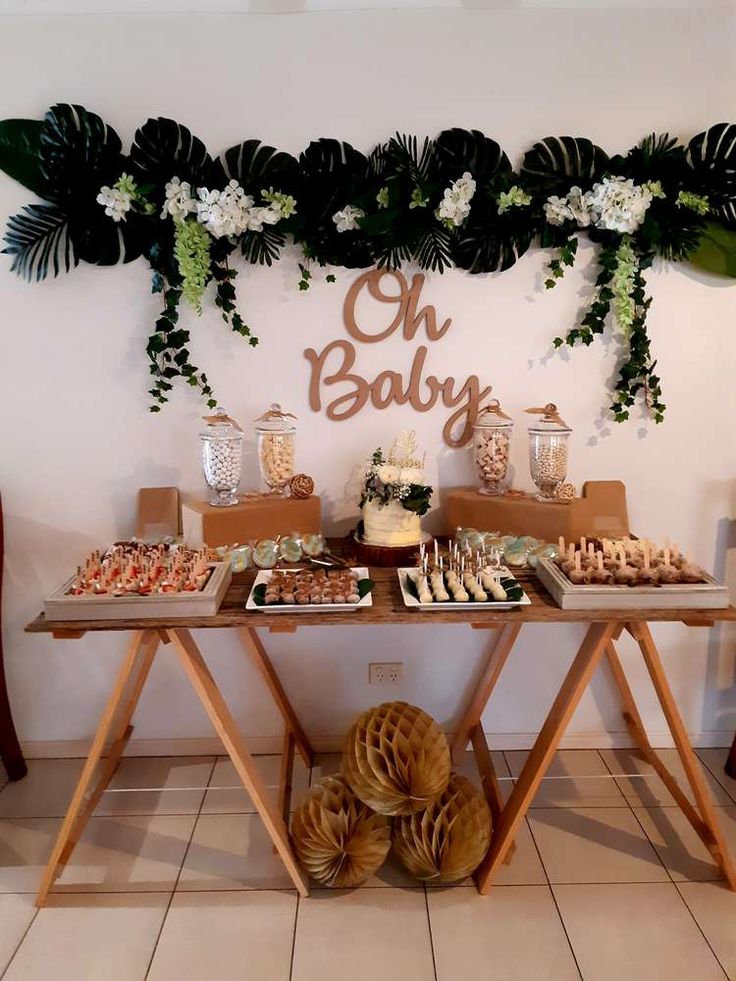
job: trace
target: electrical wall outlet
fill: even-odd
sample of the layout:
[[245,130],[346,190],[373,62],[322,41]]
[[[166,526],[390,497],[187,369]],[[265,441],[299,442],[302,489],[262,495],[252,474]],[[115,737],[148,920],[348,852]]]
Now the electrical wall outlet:
[[373,685],[398,685],[402,680],[403,662],[371,662],[369,665],[369,683]]

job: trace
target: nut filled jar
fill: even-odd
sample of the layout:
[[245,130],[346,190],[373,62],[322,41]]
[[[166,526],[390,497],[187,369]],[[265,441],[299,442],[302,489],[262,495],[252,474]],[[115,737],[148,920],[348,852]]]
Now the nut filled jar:
[[484,495],[497,496],[505,494],[507,489],[506,480],[509,461],[511,436],[513,428],[513,420],[504,413],[497,399],[492,399],[479,413],[473,427],[474,461],[479,481],[479,492]]
[[557,491],[567,475],[568,459],[568,441],[572,431],[560,417],[556,405],[549,403],[542,408],[530,408],[525,411],[541,417],[528,428],[531,476],[538,489],[537,500],[544,502],[557,501]]
[[263,484],[268,491],[285,494],[294,472],[295,442],[295,428],[288,420],[297,418],[292,414],[284,411],[275,403],[270,406],[269,410],[256,420],[257,424],[255,428],[261,476]]
[[232,506],[238,503],[237,490],[241,478],[242,464],[243,432],[237,422],[228,416],[223,408],[218,407],[214,415],[204,417],[208,427],[200,434],[202,449],[202,460],[205,480],[214,493],[209,503],[213,506],[220,507]]

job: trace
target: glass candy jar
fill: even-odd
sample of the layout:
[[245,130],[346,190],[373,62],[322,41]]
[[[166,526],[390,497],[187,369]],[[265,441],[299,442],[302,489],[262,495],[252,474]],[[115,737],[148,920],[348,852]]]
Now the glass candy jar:
[[214,493],[209,503],[213,506],[222,507],[232,506],[238,503],[237,490],[241,479],[242,463],[243,433],[237,422],[228,416],[223,408],[218,407],[213,416],[204,417],[208,427],[200,434],[202,449],[202,458],[205,480]]
[[556,405],[551,402],[542,408],[530,408],[525,411],[542,417],[528,428],[531,476],[538,489],[537,500],[544,502],[556,501],[558,488],[566,478],[568,463],[568,441],[572,431],[560,417]]
[[261,477],[263,484],[268,490],[284,494],[294,473],[295,441],[295,427],[287,420],[297,418],[290,413],[282,411],[281,406],[275,403],[270,406],[269,410],[256,420],[257,424],[255,428]]
[[509,461],[511,436],[513,428],[513,420],[504,413],[497,399],[492,399],[479,413],[473,427],[474,460],[479,482],[479,493],[491,496],[500,496],[506,492],[506,479]]

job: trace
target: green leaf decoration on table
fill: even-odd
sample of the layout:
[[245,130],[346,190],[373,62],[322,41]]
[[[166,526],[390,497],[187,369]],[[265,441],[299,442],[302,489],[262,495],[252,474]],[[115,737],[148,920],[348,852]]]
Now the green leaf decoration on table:
[[252,594],[253,601],[257,606],[261,606],[265,605],[265,597],[267,585],[266,583],[262,582],[253,587]]
[[61,271],[69,271],[78,261],[70,238],[67,214],[57,204],[34,204],[25,207],[21,213],[10,218],[5,236],[6,247],[2,251],[13,256],[11,269],[29,281],[45,279],[50,267],[55,276]]
[[698,246],[694,252],[689,255],[688,260],[691,264],[708,271],[726,277],[736,278],[736,230],[732,230],[710,222],[704,230]]
[[404,576],[404,587],[407,593],[416,600],[419,601],[419,595],[416,583],[412,575],[407,572]]
[[44,196],[47,189],[46,181],[42,171],[39,153],[42,123],[38,120],[16,119],[0,120],[0,169],[27,188],[40,196]]
[[375,582],[368,577],[358,580],[357,585],[358,594],[361,599],[370,593],[371,593],[375,586]]

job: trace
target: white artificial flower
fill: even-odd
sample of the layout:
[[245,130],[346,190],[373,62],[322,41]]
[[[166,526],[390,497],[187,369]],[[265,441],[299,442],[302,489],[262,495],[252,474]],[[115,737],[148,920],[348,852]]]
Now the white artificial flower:
[[569,206],[566,199],[554,195],[549,197],[544,205],[545,216],[548,223],[557,226],[559,226],[574,218],[572,210]]
[[231,180],[223,191],[199,188],[196,206],[198,220],[215,238],[237,236],[248,230],[262,231],[264,208],[253,209],[254,201],[252,196],[248,195],[236,180]]
[[443,198],[435,213],[436,218],[449,227],[458,227],[463,224],[470,212],[470,202],[474,195],[476,188],[476,183],[472,176],[469,172],[464,172],[462,177],[455,181],[444,191]]
[[191,193],[191,185],[187,182],[181,182],[177,176],[165,185],[165,199],[161,215],[162,219],[170,216],[175,219],[184,219],[187,215],[196,211],[196,204]]
[[384,484],[391,484],[398,483],[400,478],[401,469],[397,466],[390,464],[382,464],[378,466],[376,471],[379,478]]
[[610,177],[595,185],[583,198],[592,215],[592,221],[598,228],[630,234],[639,228],[651,203],[653,196],[648,188],[634,184],[633,180],[620,177]]
[[400,484],[423,484],[423,473],[420,468],[410,467],[400,469],[399,480]]
[[116,222],[126,219],[126,214],[130,210],[133,196],[130,192],[113,187],[103,186],[97,196],[96,201],[105,208],[105,214]]
[[337,211],[331,218],[337,227],[338,232],[352,231],[359,228],[358,219],[364,217],[365,212],[361,209],[351,205],[347,205],[342,209]]
[[566,199],[568,208],[571,214],[572,219],[576,221],[579,227],[583,228],[589,226],[591,222],[591,214],[586,203],[586,197],[579,186],[573,186],[568,193]]

